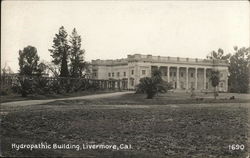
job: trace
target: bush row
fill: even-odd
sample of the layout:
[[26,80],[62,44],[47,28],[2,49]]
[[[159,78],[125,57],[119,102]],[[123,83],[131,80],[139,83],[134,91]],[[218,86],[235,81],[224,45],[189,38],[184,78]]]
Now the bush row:
[[7,95],[11,93],[12,92],[20,94],[24,97],[25,97],[30,94],[38,94],[42,95],[47,94],[60,94],[74,92],[88,90],[97,90],[101,88],[97,82],[92,82],[88,80],[76,79],[68,79],[60,78],[52,80],[48,78],[36,77],[38,78],[28,78],[18,77],[17,82],[11,86],[3,85],[1,88],[1,95]]

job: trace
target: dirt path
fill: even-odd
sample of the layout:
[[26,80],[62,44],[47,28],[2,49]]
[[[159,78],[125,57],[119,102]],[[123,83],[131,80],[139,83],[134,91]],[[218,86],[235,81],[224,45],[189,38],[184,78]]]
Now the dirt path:
[[127,91],[125,92],[118,92],[112,93],[98,94],[82,96],[77,97],[63,98],[55,99],[39,100],[35,100],[21,101],[9,102],[5,103],[1,103],[1,106],[21,106],[34,105],[43,104],[55,101],[62,100],[71,100],[86,99],[90,99],[103,98],[117,96],[130,93],[134,93],[135,92]]

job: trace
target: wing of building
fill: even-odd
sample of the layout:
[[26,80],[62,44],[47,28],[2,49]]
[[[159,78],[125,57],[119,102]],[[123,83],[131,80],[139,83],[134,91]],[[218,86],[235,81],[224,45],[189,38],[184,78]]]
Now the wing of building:
[[128,55],[126,59],[106,60],[92,60],[91,66],[92,72],[92,79],[113,79],[122,80],[123,87],[127,89],[135,89],[136,85],[138,84],[140,79],[144,77],[150,77],[153,70],[158,68],[162,73],[162,78],[166,81],[171,82],[176,90],[177,91],[188,91],[193,88],[197,91],[212,91],[213,88],[209,79],[211,70],[218,70],[220,73],[220,82],[218,88],[219,91],[224,92],[228,91],[228,62],[220,60],[200,59],[173,57],[167,57],[147,55],[137,54],[132,55]]

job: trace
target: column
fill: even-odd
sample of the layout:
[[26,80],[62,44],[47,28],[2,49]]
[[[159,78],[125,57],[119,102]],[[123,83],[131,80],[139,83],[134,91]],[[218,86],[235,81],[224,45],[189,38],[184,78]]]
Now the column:
[[170,81],[170,66],[168,66],[167,75],[167,79],[169,83]]
[[204,90],[206,90],[206,68],[204,68]]
[[188,72],[189,67],[187,67],[186,70],[186,89],[187,91],[189,87],[188,84],[189,83],[188,78],[189,77]]
[[195,69],[195,90],[197,90],[197,86],[198,78],[198,71],[197,73],[198,68],[196,66]]
[[228,93],[228,70],[226,70],[225,76],[226,74],[225,79],[225,88],[224,88],[226,93],[227,91]]
[[131,70],[129,67],[126,75],[128,80],[127,81],[127,89],[130,89],[130,78],[131,74],[130,76]]
[[147,76],[150,77],[152,76],[151,64],[148,68],[149,71],[147,72]]
[[179,88],[179,67],[177,65],[177,75],[176,73],[177,77],[177,82],[176,80],[177,85],[178,86],[176,86],[178,90]]
[[128,90],[128,80],[129,79],[125,80],[125,89]]
[[101,90],[102,88],[102,84],[101,80],[98,80],[98,85]]
[[104,89],[107,89],[107,80],[105,80],[104,83]]
[[112,81],[112,89],[115,89],[116,87],[116,81]]
[[139,84],[140,77],[141,73],[140,75],[141,71],[140,68],[138,64],[138,62],[135,66],[134,77],[134,87],[133,87],[134,89],[136,85]]
[[118,89],[121,90],[121,80],[118,80]]
[[101,90],[102,88],[102,81],[100,80],[98,80],[98,85]]

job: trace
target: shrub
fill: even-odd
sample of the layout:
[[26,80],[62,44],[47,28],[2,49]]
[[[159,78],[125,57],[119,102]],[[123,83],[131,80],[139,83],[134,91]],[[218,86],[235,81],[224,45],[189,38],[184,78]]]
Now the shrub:
[[12,93],[12,90],[10,86],[2,86],[0,89],[0,94],[1,96],[8,95]]
[[147,95],[147,99],[151,99],[159,92],[164,93],[168,91],[168,90],[173,88],[171,83],[165,82],[167,81],[162,80],[161,73],[161,71],[160,70],[156,70],[152,72],[152,77],[147,77],[140,79],[140,83],[137,86],[136,94],[137,93],[146,93]]
[[47,94],[51,92],[49,84],[49,80],[47,78],[39,77],[34,79],[34,82],[33,89],[34,87],[33,91],[38,94]]
[[57,94],[61,94],[62,92],[62,88],[59,80],[58,79],[56,80],[52,80],[50,84],[49,83],[50,91],[51,92],[53,92]]
[[157,93],[158,92],[164,93],[168,91],[168,90],[172,88],[172,84],[168,83],[164,81],[160,81],[155,79],[155,78],[146,77],[141,79],[140,78],[140,82],[137,86],[137,90],[136,93],[146,93],[147,95],[147,99],[152,99]]
[[17,84],[14,85],[13,90],[17,93],[21,94],[23,98],[24,97],[27,97],[28,94],[32,94],[33,93],[32,80],[31,80],[28,78],[19,77],[17,81]]
[[146,93],[147,95],[147,99],[152,99],[155,95],[157,93],[157,89],[156,84],[153,80],[152,78],[146,77],[141,79],[140,78],[140,82],[137,87],[137,93]]

